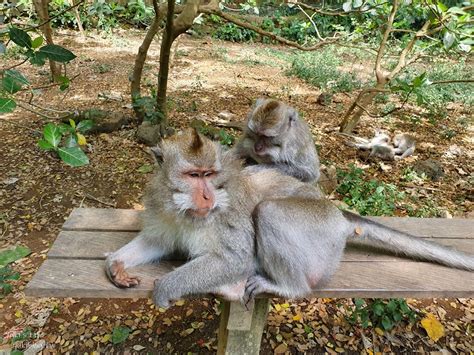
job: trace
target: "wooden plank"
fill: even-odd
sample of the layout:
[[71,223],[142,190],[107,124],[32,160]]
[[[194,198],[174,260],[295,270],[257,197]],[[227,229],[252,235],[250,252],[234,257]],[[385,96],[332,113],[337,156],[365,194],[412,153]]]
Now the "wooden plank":
[[[269,298],[256,299],[251,311],[244,311],[243,306],[236,302],[231,302],[229,315],[224,314],[223,320],[227,317],[227,328],[222,334],[220,326],[220,332],[218,336],[219,341],[217,354],[236,355],[244,354],[249,355],[256,355],[260,354],[260,350],[261,340],[267,317],[269,305]],[[242,317],[246,317],[245,323],[249,323],[248,328],[242,329],[240,328],[242,313],[248,313]],[[243,310],[240,312],[232,313],[232,308]],[[224,301],[224,308],[230,302]]]
[[[432,218],[390,217],[369,217],[373,220],[402,231],[424,237],[461,239],[466,238],[474,238],[474,219],[454,219]],[[70,216],[63,225],[64,230],[105,231],[139,231],[140,227],[139,216],[141,211],[137,210],[117,209],[96,209],[92,208],[82,209],[78,208],[73,210]]]
[[88,231],[61,231],[51,248],[48,254],[48,258],[65,258],[88,259],[105,259],[107,253],[115,251],[133,239],[137,234],[137,232],[122,232]]
[[[314,293],[314,297],[425,297],[474,297],[474,272],[459,270],[429,263],[406,261],[388,262],[343,262],[330,283],[321,290]],[[25,290],[28,296],[60,297],[125,298],[132,298],[149,297],[155,279],[172,270],[178,263],[165,262],[159,265],[149,265],[130,270],[141,278],[142,282],[138,287],[129,289],[119,289],[112,285],[107,279],[104,272],[104,261],[98,260],[49,259],[45,261]]]
[[63,225],[63,230],[74,230],[97,231],[121,231],[128,232],[138,231],[141,229],[139,216],[141,211],[128,209],[110,209],[88,208],[75,208]]
[[[105,259],[106,253],[116,251],[135,237],[138,232],[110,232],[98,231],[94,232],[88,231],[62,231],[57,238],[48,254],[48,258],[65,258],[88,259]],[[342,260],[351,261],[400,261],[400,258],[393,255],[357,246],[349,246],[344,255]],[[436,242],[465,252],[474,254],[474,239],[464,239],[436,238]]]
[[469,219],[455,218],[451,219],[443,218],[426,218],[404,217],[368,217],[368,218],[377,222],[401,231],[423,237],[444,238],[453,238],[457,239],[468,238],[474,238],[474,219]]

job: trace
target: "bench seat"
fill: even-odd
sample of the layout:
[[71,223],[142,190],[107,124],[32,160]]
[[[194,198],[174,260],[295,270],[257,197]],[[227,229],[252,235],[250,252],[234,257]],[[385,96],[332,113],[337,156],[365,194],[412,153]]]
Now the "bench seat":
[[[118,249],[136,236],[140,229],[139,216],[142,211],[134,210],[100,209],[74,209],[64,224],[61,232],[49,252],[48,257],[26,288],[26,294],[30,296],[45,297],[138,298],[150,296],[153,285],[153,281],[184,262],[177,260],[162,261],[159,265],[147,265],[131,269],[129,273],[140,276],[142,282],[136,288],[120,289],[112,285],[105,276],[104,269],[105,254]],[[429,298],[434,297],[474,297],[474,273],[425,262],[416,261],[361,247],[349,246],[346,251],[341,266],[327,286],[314,293],[313,297],[368,297],[372,298],[409,297]],[[396,229],[414,234],[463,251],[474,254],[474,220],[465,219],[370,217],[374,220]]]

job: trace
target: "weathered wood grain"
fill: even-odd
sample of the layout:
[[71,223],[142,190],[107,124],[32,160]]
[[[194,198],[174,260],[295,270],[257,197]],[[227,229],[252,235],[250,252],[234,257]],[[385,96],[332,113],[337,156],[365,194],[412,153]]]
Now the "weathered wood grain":
[[[105,259],[106,253],[116,251],[135,237],[138,232],[130,232],[78,231],[62,231],[58,236],[48,254],[48,258],[95,259]],[[342,258],[347,261],[401,261],[398,257],[372,249],[353,246],[349,246]],[[466,252],[474,254],[474,239],[464,239],[436,238],[435,242]]]
[[139,215],[142,211],[127,209],[110,209],[88,208],[75,208],[63,225],[63,230],[105,231],[121,231],[125,232],[130,231],[138,231],[141,229],[140,224]]
[[[369,217],[373,220],[393,228],[423,237],[465,239],[468,238],[474,238],[474,219],[454,219],[432,218],[388,217]],[[139,216],[141,212],[137,210],[117,209],[96,209],[92,208],[82,209],[78,208],[73,210],[70,216],[63,225],[63,230],[104,231],[139,231],[140,227]]]
[[[409,261],[386,262],[381,260],[372,262],[343,262],[330,283],[323,289],[313,293],[313,297],[373,297],[378,298],[401,297],[474,297],[474,273],[450,268],[429,263]],[[158,265],[149,265],[133,269],[130,272],[141,277],[142,281],[138,287],[129,289],[119,289],[112,285],[107,279],[104,272],[104,260],[98,260],[50,259],[45,261],[26,288],[26,295],[31,296],[58,297],[121,298],[132,298],[149,297],[153,286],[154,279],[161,277],[180,264],[168,262]]]

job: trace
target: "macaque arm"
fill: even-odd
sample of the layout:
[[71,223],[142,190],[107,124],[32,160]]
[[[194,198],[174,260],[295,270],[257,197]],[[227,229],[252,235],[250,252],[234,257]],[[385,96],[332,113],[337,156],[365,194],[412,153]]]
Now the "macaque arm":
[[235,282],[236,283],[246,278],[248,266],[251,262],[246,263],[241,260],[234,260],[230,259],[228,254],[224,257],[216,254],[208,254],[198,257],[192,260],[171,272],[155,282],[153,294],[153,299],[156,305],[165,308],[170,305],[170,301],[175,300],[190,294],[203,294],[217,291],[223,285]]
[[108,255],[106,261],[106,273],[111,282],[115,284],[118,287],[132,287],[137,285],[140,281],[138,277],[129,275],[126,269],[135,266],[158,260],[165,254],[164,250],[150,242],[142,232],[137,237],[117,251]]
[[372,148],[372,144],[369,142],[367,143],[355,143],[354,146],[359,149],[364,150],[368,150]]
[[403,153],[400,157],[400,159],[406,158],[407,157],[413,154],[415,149],[415,147],[411,147],[404,151]]

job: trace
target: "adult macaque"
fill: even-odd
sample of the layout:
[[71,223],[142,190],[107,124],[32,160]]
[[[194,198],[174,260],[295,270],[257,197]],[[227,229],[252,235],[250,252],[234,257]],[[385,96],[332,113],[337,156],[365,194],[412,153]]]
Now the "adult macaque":
[[237,144],[235,150],[239,157],[252,160],[264,167],[276,168],[284,174],[292,176],[304,182],[315,182],[320,178],[319,165],[319,158],[308,126],[299,116],[296,110],[282,102],[271,99],[258,99],[248,118],[243,136]]
[[218,144],[202,137],[195,131],[188,131],[183,134],[163,141],[157,153],[160,167],[145,196],[145,207],[142,231],[135,239],[117,251],[109,255],[106,261],[106,274],[117,287],[131,287],[139,284],[139,279],[128,274],[126,269],[144,263],[160,260],[163,256],[179,251],[188,255],[189,261],[155,282],[153,298],[157,306],[168,307],[171,301],[190,294],[218,293],[231,300],[241,300],[244,296],[244,287],[247,281],[246,300],[251,299],[256,293],[267,291],[287,296],[304,295],[327,280],[338,266],[347,239],[358,233],[357,239],[364,238],[389,250],[459,268],[474,269],[474,257],[402,233],[340,210],[328,201],[318,198],[319,192],[313,185],[303,183],[274,169],[261,169],[255,165],[242,170],[240,164],[231,151],[224,152]]
[[189,131],[163,141],[156,153],[160,166],[145,195],[145,208],[142,231],[136,238],[116,252],[109,255],[106,261],[106,272],[111,281],[118,287],[131,287],[139,284],[139,279],[127,273],[128,268],[153,261],[158,261],[164,256],[177,251],[186,254],[191,260],[156,282],[153,298],[156,304],[166,308],[170,301],[191,293],[218,293],[229,299],[242,299],[246,279],[254,273],[255,265],[254,233],[251,215],[257,204],[267,195],[277,198],[290,195],[319,197],[317,190],[273,169],[266,169],[256,172],[251,169],[244,172],[241,167],[241,161],[235,158],[232,151],[223,152],[220,145],[202,137],[195,131]]
[[405,133],[400,134],[396,134],[393,140],[395,159],[402,159],[411,155],[414,153],[416,143],[415,139],[412,135]]

